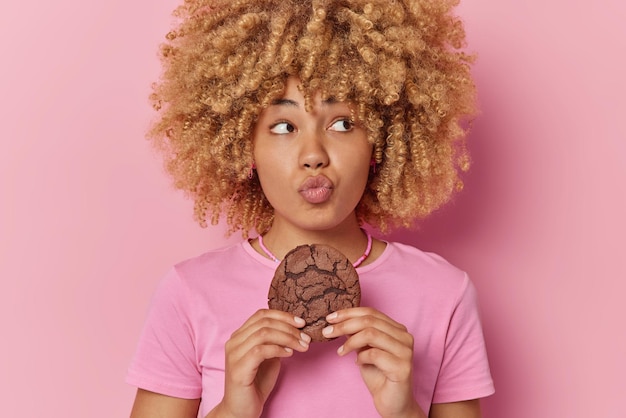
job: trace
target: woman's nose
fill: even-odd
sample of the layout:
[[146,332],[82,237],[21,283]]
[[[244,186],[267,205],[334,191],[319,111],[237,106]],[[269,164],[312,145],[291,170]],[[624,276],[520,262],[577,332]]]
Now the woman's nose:
[[307,169],[317,169],[325,167],[329,162],[329,157],[323,142],[323,134],[312,134],[303,139],[303,144],[300,159],[301,166]]

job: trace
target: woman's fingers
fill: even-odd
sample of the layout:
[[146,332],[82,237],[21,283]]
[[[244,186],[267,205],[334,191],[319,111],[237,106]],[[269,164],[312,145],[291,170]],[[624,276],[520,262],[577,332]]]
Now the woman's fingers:
[[259,326],[259,321],[264,321],[265,324],[276,322],[282,324],[282,329],[287,329],[287,327],[294,328],[301,328],[306,324],[304,319],[296,317],[288,313],[282,311],[267,309],[260,309],[253,314],[240,328],[233,333],[233,337],[238,336],[242,338],[245,338]]
[[326,319],[330,324],[334,324],[344,322],[350,319],[354,319],[359,318],[364,319],[367,321],[376,319],[385,322],[389,325],[402,331],[406,331],[406,327],[376,309],[367,307],[359,307],[355,308],[352,308],[340,310],[332,313],[327,316]]
[[352,352],[357,352],[357,364],[362,365],[373,365],[386,375],[391,381],[402,381],[408,378],[411,372],[411,367],[407,367],[412,361],[414,340],[412,336],[403,325],[374,309],[370,308],[356,308],[340,311],[330,315],[328,319],[331,324],[323,330],[323,334],[328,338],[343,336],[348,336],[347,340],[338,350],[339,355],[344,356]]
[[[407,332],[407,328],[378,311],[371,308],[356,308],[339,311],[328,316],[327,319],[330,325],[323,330],[324,336],[328,338],[343,336],[351,336],[343,348],[351,348],[348,352],[361,347],[369,346],[381,348],[392,347],[397,343],[404,347],[408,347],[412,353],[413,345],[413,338],[411,334]],[[403,353],[397,353],[398,356]]]
[[370,327],[354,332],[346,341],[342,347],[340,347],[341,352],[338,354],[345,355],[353,351],[357,351],[367,348],[376,348],[386,351],[395,356],[404,359],[412,358],[413,348],[413,339],[411,335],[407,333],[403,334],[390,334],[380,329],[374,327]]
[[289,357],[296,351],[302,352],[307,351],[311,338],[296,327],[304,326],[304,321],[283,312],[268,310],[260,310],[250,317],[239,329],[235,331],[227,342],[225,347],[228,375],[231,382],[246,386],[251,385],[254,381],[260,366],[267,360]]
[[304,320],[295,317],[284,312],[272,310],[260,310],[255,313],[243,326],[233,333],[228,343],[230,346],[239,347],[246,352],[256,345],[272,344],[289,348],[299,351],[305,351],[311,339],[298,328],[304,326]]
[[268,344],[277,345],[290,348],[299,351],[305,351],[311,341],[310,337],[299,329],[281,329],[279,324],[263,321],[263,323],[259,323],[259,327],[247,334],[244,338],[238,337],[232,337],[229,343],[231,347],[241,347],[242,350],[247,351],[256,346]]

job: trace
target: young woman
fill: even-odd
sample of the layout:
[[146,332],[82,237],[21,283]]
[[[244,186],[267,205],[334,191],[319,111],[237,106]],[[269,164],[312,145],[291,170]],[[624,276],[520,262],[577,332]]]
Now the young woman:
[[[194,196],[196,218],[204,225],[208,214],[215,223],[223,213],[232,230],[241,230],[246,238],[254,229],[260,235],[227,248],[211,251],[176,265],[159,286],[127,380],[139,388],[131,417],[430,417],[480,418],[479,399],[493,392],[473,287],[466,274],[436,255],[408,246],[372,238],[365,223],[382,231],[396,225],[408,225],[439,207],[459,185],[458,170],[467,168],[461,119],[473,111],[473,89],[466,55],[455,50],[463,44],[464,32],[445,1],[350,1],[252,0],[248,1],[188,1],[177,10],[182,22],[163,48],[164,76],[153,97],[162,117],[151,132],[163,150],[176,184]],[[357,265],[362,291],[361,307],[330,313],[324,335],[338,339],[316,344],[301,330],[305,321],[284,312],[267,309],[267,294],[278,260],[298,244],[331,244]]]

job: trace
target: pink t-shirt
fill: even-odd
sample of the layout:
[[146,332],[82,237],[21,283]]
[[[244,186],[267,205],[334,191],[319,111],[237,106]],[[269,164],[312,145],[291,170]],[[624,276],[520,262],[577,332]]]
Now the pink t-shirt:
[[[239,244],[209,252],[176,265],[166,276],[158,288],[134,358],[128,371],[127,382],[143,389],[175,397],[193,399],[202,398],[199,415],[203,417],[222,399],[224,382],[224,347],[231,334],[243,324],[256,310],[267,307],[267,296],[270,283],[277,265],[256,252],[245,240]],[[475,290],[466,274],[439,257],[399,243],[389,243],[382,255],[372,263],[358,268],[362,293],[361,305],[374,307],[407,327],[414,337],[414,387],[416,399],[427,414],[432,403],[443,403],[486,397],[494,392],[477,307]],[[354,353],[340,358],[335,352],[345,339],[341,338],[330,342],[311,344],[309,351],[283,360],[278,382],[264,409],[265,417],[324,417],[361,418],[378,416],[372,400],[354,361]]]

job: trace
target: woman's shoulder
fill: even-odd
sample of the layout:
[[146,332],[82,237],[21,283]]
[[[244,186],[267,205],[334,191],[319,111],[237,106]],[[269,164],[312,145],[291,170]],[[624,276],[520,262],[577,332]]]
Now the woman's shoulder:
[[244,254],[241,241],[236,243],[207,250],[199,254],[180,261],[173,266],[177,269],[193,269],[208,264],[218,262],[221,260],[229,260],[235,258],[241,258]]
[[387,246],[377,263],[372,264],[374,270],[378,270],[387,274],[391,273],[402,276],[409,276],[414,280],[418,279],[443,285],[447,285],[455,287],[461,286],[468,280],[466,272],[459,268],[437,253],[422,250],[412,245],[399,242],[387,242]]
[[406,264],[412,266],[418,266],[449,270],[452,272],[462,272],[459,268],[451,263],[445,258],[439,254],[432,252],[423,250],[412,245],[394,241],[386,241],[387,246],[380,261],[385,264],[393,264],[397,263]]
[[199,279],[203,281],[209,280],[213,277],[228,275],[236,272],[238,274],[255,268],[257,263],[250,257],[249,252],[245,248],[245,242],[239,242],[229,245],[208,250],[200,254],[181,261],[175,264],[171,269],[174,274],[185,281],[193,281]]
[[244,241],[222,247],[208,250],[198,255],[179,262],[170,267],[162,279],[160,286],[160,292],[170,297],[188,301],[201,299],[203,304],[208,300],[213,300],[221,295],[247,293],[251,291],[258,291],[272,276],[273,270],[264,266],[262,262],[255,259],[245,247],[248,241]]

